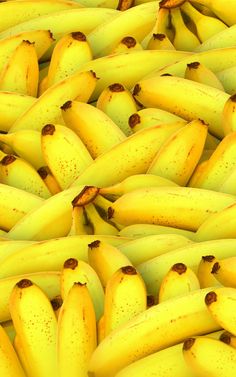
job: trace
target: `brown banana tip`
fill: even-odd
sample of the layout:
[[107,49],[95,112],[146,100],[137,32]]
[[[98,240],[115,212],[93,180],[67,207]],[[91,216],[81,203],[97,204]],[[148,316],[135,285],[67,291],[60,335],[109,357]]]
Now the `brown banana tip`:
[[200,62],[193,62],[188,64],[187,63],[187,67],[190,69],[196,69],[200,66]]
[[70,100],[66,102],[61,106],[61,110],[65,111],[70,108],[72,107],[72,101]]
[[170,9],[174,8],[179,7],[183,4],[184,4],[186,0],[181,0],[175,1],[177,0],[163,0],[159,3],[159,7],[162,8]]
[[77,32],[72,32],[71,35],[73,39],[80,41],[85,41],[87,40],[85,34],[79,31]]
[[62,297],[61,296],[57,296],[50,301],[54,311],[58,310],[62,305],[63,303]]
[[219,262],[218,262],[214,263],[214,264],[211,271],[212,274],[217,274],[220,268],[220,266]]
[[89,248],[91,249],[98,248],[100,245],[101,241],[100,240],[96,240],[94,241],[89,244],[88,245]]
[[155,305],[155,297],[152,295],[148,295],[147,298],[147,306],[148,308],[151,307]]
[[206,256],[202,256],[203,263],[204,262],[209,262],[209,263],[213,261],[215,258],[216,257],[212,255],[208,255]]
[[126,275],[137,275],[137,270],[132,266],[123,266],[125,267],[121,267],[122,272]]
[[134,38],[131,36],[126,36],[128,37],[124,37],[121,41],[121,43],[125,45],[128,49],[131,48],[135,47],[136,43],[137,43],[135,39],[136,38]]
[[16,160],[16,157],[13,155],[6,155],[8,156],[4,156],[1,161],[1,164],[4,166],[6,166],[12,163]]
[[90,72],[94,78],[96,78],[98,81],[99,79],[96,75],[96,73],[92,70],[90,70]]
[[207,294],[205,297],[205,302],[207,306],[211,305],[212,303],[217,301],[217,294],[213,291],[212,291],[208,293]]
[[67,259],[64,263],[64,268],[69,269],[70,269],[74,270],[78,265],[78,260],[74,258],[71,258]]
[[77,196],[71,202],[73,207],[80,206],[84,207],[86,205],[92,202],[96,197],[99,193],[100,188],[93,186],[85,186]]
[[19,283],[18,281],[16,285],[20,288],[22,289],[25,288],[29,287],[33,285],[32,281],[28,279],[23,279],[19,281]]
[[80,287],[84,286],[87,286],[87,284],[85,281],[84,283],[80,282],[74,282],[75,283],[72,285],[78,286],[82,286]]
[[194,338],[189,338],[185,340],[183,344],[183,350],[186,351],[192,348],[193,344],[194,344],[196,339]]
[[53,35],[52,31],[51,30],[47,30],[51,39],[54,41],[56,40]]
[[153,39],[156,40],[163,41],[166,37],[166,35],[161,33],[154,33],[153,35]]
[[133,90],[133,94],[134,96],[138,95],[141,90],[141,86],[138,84],[136,84]]
[[122,84],[118,83],[115,83],[111,85],[110,84],[109,88],[111,92],[121,92],[125,91],[124,86]]
[[48,177],[49,171],[48,167],[44,166],[42,167],[40,167],[37,171],[40,176],[43,180],[46,179],[47,175]]
[[21,42],[25,42],[23,43],[30,45],[35,44],[35,42],[31,42],[28,40],[24,40]]
[[220,335],[219,340],[229,345],[230,345],[231,341],[231,334],[228,332],[226,331],[224,332]]
[[230,98],[230,99],[232,102],[236,102],[236,94],[233,94]]
[[176,272],[180,275],[186,272],[187,270],[187,266],[185,264],[181,263],[177,263],[173,265],[171,269],[172,271]]
[[55,126],[52,124],[48,124],[43,127],[41,132],[42,136],[51,135],[53,135],[55,131]]
[[108,219],[108,220],[112,218],[114,214],[114,209],[111,207],[109,207],[108,210],[108,217],[107,215]]
[[165,74],[161,74],[160,77],[164,77],[167,76],[172,77],[173,75],[169,73],[163,73]]
[[8,134],[8,132],[3,130],[0,130],[0,134]]
[[141,122],[141,118],[140,118],[139,114],[135,113],[130,116],[128,121],[130,128],[134,128],[135,126]]

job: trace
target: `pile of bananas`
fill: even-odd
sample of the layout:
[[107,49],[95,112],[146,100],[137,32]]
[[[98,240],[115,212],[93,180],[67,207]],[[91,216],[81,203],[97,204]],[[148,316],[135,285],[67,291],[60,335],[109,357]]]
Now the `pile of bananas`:
[[1,2],[0,7],[0,325],[0,377],[234,377],[236,373],[236,0],[73,0],[14,0]]

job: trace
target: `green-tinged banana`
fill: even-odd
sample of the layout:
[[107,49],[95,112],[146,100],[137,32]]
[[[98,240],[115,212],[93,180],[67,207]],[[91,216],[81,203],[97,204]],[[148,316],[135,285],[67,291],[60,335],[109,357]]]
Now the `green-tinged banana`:
[[236,4],[234,0],[229,0],[226,8],[225,3],[223,0],[190,0],[197,4],[200,4],[205,6],[209,8],[219,19],[223,20],[226,24],[230,25],[234,25],[236,22]]
[[[186,337],[198,335],[218,330],[220,327],[213,319],[207,309],[204,302],[204,298],[209,289],[191,291],[189,294],[161,303],[150,308],[132,319],[118,329],[107,336],[94,352],[90,361],[90,371],[92,376],[98,377],[102,376],[106,377],[139,359],[158,351],[183,341]],[[112,348],[112,352],[108,352]]]
[[145,281],[149,294],[156,294],[160,286],[162,280],[166,274],[173,264],[181,262],[185,264],[197,273],[198,267],[201,260],[202,256],[207,255],[214,255],[218,260],[229,257],[235,256],[235,251],[236,239],[224,239],[222,240],[218,240],[196,243],[191,244],[164,254],[145,262],[141,264],[137,267],[139,271],[143,277]]
[[49,299],[41,289],[29,279],[22,279],[15,285],[12,291],[9,302],[9,306],[12,319],[18,337],[21,343],[26,360],[27,366],[27,375],[38,377],[46,377],[48,372],[52,375],[57,373],[56,332],[57,334],[57,321]]
[[[156,1],[152,1],[152,2],[144,4],[131,8],[124,12],[121,12],[116,16],[112,18],[107,22],[100,25],[91,32],[88,36],[88,40],[93,52],[94,57],[100,57],[109,54],[115,47],[120,41],[123,37],[128,36],[132,36],[139,42],[144,38],[147,33],[151,30],[155,23],[156,19],[157,3]],[[105,34],[106,38],[103,38]]]
[[236,288],[236,256],[229,258],[223,259],[217,262],[215,262],[212,268],[212,274],[219,283],[224,286]]
[[130,260],[118,248],[101,241],[97,240],[88,245],[88,257],[89,263],[95,271],[96,271],[103,286],[106,287],[109,280],[116,271],[120,268],[131,264]]
[[115,54],[128,53],[139,50],[143,50],[142,46],[134,37],[130,36],[125,36],[127,37],[122,38],[120,42],[116,45],[112,51],[110,51],[110,54]]
[[180,229],[166,226],[155,225],[151,224],[135,224],[133,225],[127,226],[122,229],[119,233],[120,236],[138,238],[147,236],[152,235],[160,235],[165,234],[163,235],[169,234],[167,235],[173,234],[180,235],[192,240],[194,239],[195,233],[193,232]]
[[104,307],[104,334],[106,338],[112,331],[117,329],[124,324],[146,310],[147,304],[147,300],[146,296],[147,294],[144,282],[141,276],[133,266],[127,265],[120,268],[111,276],[106,285]]
[[181,12],[180,8],[173,8],[170,13],[171,15],[171,22],[174,28],[175,32],[173,43],[174,47],[178,50],[189,51],[194,51],[200,44],[200,42],[196,35],[194,34],[189,30],[184,22]]
[[55,314],[56,318],[58,319],[63,302],[62,297],[59,295],[57,295],[57,296],[50,300],[51,304]]
[[[215,136],[223,139],[224,133],[222,125],[221,116],[224,106],[229,97],[229,95],[220,90],[203,84],[178,77],[168,76],[152,76],[154,77],[144,79],[135,85],[133,93],[136,100],[146,107],[157,107],[176,114],[189,121],[200,118],[209,125],[209,131]],[[192,101],[188,101],[190,97]],[[183,108],[183,102],[185,105]]]
[[218,340],[205,337],[199,337],[197,338],[189,338],[185,340],[183,347],[183,355],[187,365],[191,370],[194,375],[199,376],[204,376],[208,375],[214,377],[222,376],[223,377],[233,376],[236,371],[236,350],[228,345],[223,343]]
[[187,294],[192,291],[200,289],[199,281],[195,273],[188,267],[182,263],[175,263],[171,268],[163,279],[160,288],[158,296],[158,302],[160,303],[164,301],[169,300],[173,298]]
[[188,64],[185,73],[185,79],[191,80],[197,82],[216,88],[224,92],[224,88],[222,84],[216,75],[212,71],[202,64],[198,62],[193,62]]
[[99,193],[104,196],[111,200],[115,200],[126,193],[131,192],[137,189],[149,187],[175,186],[178,185],[174,182],[160,176],[152,174],[139,174],[137,175],[133,175],[126,178],[122,181],[112,186],[105,187],[100,189]]
[[12,344],[14,340],[16,334],[14,326],[11,320],[4,322],[1,323],[1,325],[8,336]]
[[0,372],[2,376],[13,377],[25,377],[22,367],[15,351],[11,342],[2,326],[0,326],[0,340],[1,344],[0,353]]
[[201,260],[198,266],[197,272],[197,276],[199,280],[201,289],[202,288],[218,286],[220,285],[216,278],[215,277],[212,273],[212,269],[217,260],[214,255],[205,255],[207,256],[202,256]]
[[103,313],[104,307],[104,293],[102,285],[96,272],[89,264],[81,260],[78,260],[74,258],[69,258],[71,259],[66,260],[63,267],[61,275],[61,295],[64,301],[65,301],[68,296],[70,290],[74,283],[78,282],[83,284],[86,283],[87,287],[92,299],[96,315],[96,320],[99,320]]
[[235,114],[236,106],[236,94],[231,95],[229,98],[226,102],[223,111],[223,116],[222,121],[223,129],[226,135],[235,131],[236,131],[236,118]]
[[185,186],[189,180],[198,163],[203,151],[207,135],[207,126],[202,120],[194,120],[170,136],[157,153],[148,169],[147,173],[151,174],[155,174],[170,180],[181,186]]
[[131,135],[132,131],[130,127],[128,122],[131,115],[137,111],[137,107],[135,102],[130,92],[121,84],[116,83],[109,86],[105,89],[103,91],[100,95],[97,101],[97,108],[101,110],[111,118],[119,127],[124,133],[127,136]]
[[229,68],[216,73],[216,75],[222,84],[225,90],[228,94],[233,95],[236,91],[236,66],[233,66]]
[[201,158],[200,157],[199,162],[197,166],[202,162],[207,161],[208,161],[212,154],[213,154],[214,150],[204,149],[202,153]]
[[[58,271],[62,269],[65,260],[71,257],[88,262],[88,244],[96,240],[100,240],[110,244],[116,246],[129,241],[132,238],[125,237],[121,237],[97,235],[77,235],[79,236],[74,236],[52,239],[47,241],[37,242],[27,241],[28,245],[26,244],[14,253],[1,260],[1,269],[0,274],[1,278],[21,274],[40,271]],[[25,241],[12,241],[15,242],[27,242]]]
[[236,188],[235,184],[236,180],[236,168],[234,168],[226,178],[225,176],[224,182],[220,185],[219,190],[221,192],[223,192],[231,194],[236,195]]
[[45,199],[50,198],[51,194],[44,182],[38,173],[33,166],[23,159],[10,154],[1,158],[0,165],[0,179],[1,183],[14,187],[18,188],[43,198]]
[[93,231],[93,234],[98,235],[111,235],[116,236],[119,232],[117,228],[104,220],[100,215],[96,209],[93,203],[90,203],[85,206],[85,211],[88,222],[91,226]]
[[88,363],[97,344],[96,327],[96,319],[93,304],[86,283],[76,282],[72,286],[67,295],[61,309],[58,320],[57,346],[59,373],[61,377],[65,377],[69,375],[70,377],[87,376]]
[[[85,72],[75,74],[47,89],[25,113],[15,121],[9,132],[13,132],[24,129],[31,129],[40,131],[45,124],[52,123],[60,123],[63,121],[60,107],[69,99],[76,99],[80,101],[88,101],[96,85],[97,78],[93,71],[83,71]],[[32,118],[34,121],[32,124]]]
[[193,22],[196,28],[198,38],[199,38],[201,42],[203,42],[207,40],[213,36],[214,35],[226,29],[227,29],[227,27],[223,22],[218,19],[217,18],[204,15],[199,11],[195,8],[193,7],[189,1],[185,1],[181,8],[184,12]]
[[47,82],[47,88],[75,73],[85,63],[92,60],[92,52],[84,33],[79,31],[77,32],[73,32],[64,36],[59,40],[54,49],[52,55],[48,71]]
[[38,170],[38,172],[40,176],[43,180],[45,184],[51,193],[53,196],[61,191],[61,189],[52,173],[48,167],[46,166],[41,166]]
[[66,189],[93,161],[93,160],[85,146],[76,133],[67,127],[56,124],[47,124],[42,128],[41,135],[41,146],[43,155],[47,165],[58,183],[61,189]]
[[68,234],[68,236],[82,235],[86,235],[87,233],[86,222],[84,214],[84,208],[79,206],[73,206],[72,211],[72,223],[71,228]]
[[115,124],[109,116],[101,110],[89,104],[76,101],[68,101],[61,107],[62,111],[62,116],[66,125],[74,131],[80,138],[94,159],[105,152],[109,151],[112,147],[120,143],[127,138],[117,124]]
[[211,214],[215,214],[220,211],[236,202],[236,198],[232,195],[217,192],[209,190],[200,189],[185,187],[152,187],[150,188],[144,188],[125,194],[114,202],[108,211],[108,218],[113,219],[119,223],[125,225],[130,225],[140,223],[154,224],[174,227],[187,230],[196,231],[200,225],[204,223]]
[[169,38],[164,34],[160,33],[154,33],[150,40],[149,41],[147,47],[148,50],[175,50],[175,49],[174,45],[170,42]]
[[[80,182],[84,182],[87,185],[95,185],[99,187],[104,187],[113,185],[132,175],[139,174],[145,174],[151,162],[162,145],[168,138],[172,134],[183,126],[183,124],[168,124],[170,125],[159,126],[155,126],[139,132],[129,137],[128,138],[97,158],[75,181],[72,186],[80,185]],[[95,172],[100,172],[99,175]]]
[[12,55],[8,61],[2,69],[0,75],[0,91],[11,91],[17,93],[31,96],[36,97],[38,89],[38,79],[39,75],[38,60],[34,44],[28,41],[22,41],[16,48]]
[[0,228],[6,231],[8,231],[23,217],[32,210],[39,208],[43,204],[44,200],[38,196],[17,188],[8,186],[1,183],[0,186]]
[[214,136],[212,135],[208,132],[207,139],[206,137],[205,149],[212,149],[212,150],[216,149],[216,148],[220,142],[220,140]]
[[221,341],[233,347],[234,348],[236,348],[236,336],[235,336],[230,333],[226,331],[222,333],[219,339]]
[[128,242],[118,246],[118,248],[130,261],[133,265],[138,265],[148,260],[160,255],[187,245],[192,242],[190,240],[181,235],[173,234],[161,234],[157,235],[151,235],[139,238]]

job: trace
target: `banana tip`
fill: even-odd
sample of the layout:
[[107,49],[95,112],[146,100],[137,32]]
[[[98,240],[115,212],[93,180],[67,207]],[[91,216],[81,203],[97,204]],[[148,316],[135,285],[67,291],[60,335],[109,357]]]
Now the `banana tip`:
[[41,132],[42,136],[51,135],[53,135],[55,131],[55,126],[52,124],[48,124],[43,127]]
[[180,275],[186,272],[187,270],[187,266],[185,264],[181,263],[177,263],[172,266],[171,270],[176,272]]
[[92,242],[93,243],[88,244],[88,247],[91,249],[98,248],[100,245],[101,241],[100,240],[96,240]]
[[69,269],[70,269],[74,270],[78,265],[78,260],[74,258],[71,258],[67,259],[64,263],[64,268]]
[[77,32],[72,32],[71,34],[72,38],[78,41],[86,42],[85,41],[87,40],[85,34],[79,31]]
[[33,285],[32,281],[28,279],[23,279],[21,280],[16,284],[18,287],[22,289],[27,288]]
[[121,267],[122,272],[126,275],[137,275],[137,270],[132,266],[123,266],[125,267]]
[[208,293],[207,294],[205,297],[205,302],[207,306],[211,305],[212,303],[217,301],[217,294],[213,291],[212,291]]
[[212,274],[217,274],[220,268],[220,266],[219,262],[218,262],[214,263],[214,264],[211,271]]
[[123,85],[119,83],[113,83],[115,84],[111,84],[109,87],[110,91],[113,92],[123,92],[125,90]]
[[185,351],[189,351],[187,350],[191,349],[195,342],[195,338],[189,338],[185,340],[183,344],[183,350]]

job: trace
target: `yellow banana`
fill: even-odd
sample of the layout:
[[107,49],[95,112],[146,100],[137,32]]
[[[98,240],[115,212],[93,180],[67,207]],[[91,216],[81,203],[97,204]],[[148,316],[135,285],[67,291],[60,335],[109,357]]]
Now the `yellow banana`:
[[75,73],[85,63],[92,60],[92,52],[90,47],[87,41],[84,33],[80,32],[73,32],[66,35],[61,38],[56,45],[53,51],[51,59],[49,66],[47,80],[47,88]]
[[220,90],[224,91],[224,88],[222,84],[215,74],[212,71],[202,64],[198,62],[193,62],[188,64],[185,73],[185,79],[191,80],[197,82],[213,87]]
[[70,129],[64,126],[56,124],[47,124],[42,128],[41,135],[41,142],[42,152],[47,165],[51,171],[62,190],[66,188],[93,162],[93,160],[85,146],[78,136]]
[[130,36],[125,36],[127,37],[122,38],[120,42],[116,45],[112,51],[110,51],[110,54],[115,54],[128,53],[139,50],[143,50],[142,46],[134,37]]
[[105,89],[103,91],[100,95],[97,101],[97,108],[101,110],[111,118],[119,127],[124,133],[127,136],[131,135],[132,131],[128,123],[129,118],[133,113],[137,111],[137,108],[134,100],[130,92],[121,84],[116,83],[109,86]]
[[106,285],[104,307],[104,334],[106,338],[113,330],[118,329],[122,325],[146,310],[147,302],[145,285],[140,275],[134,267],[128,265],[120,268],[112,275]]
[[207,126],[202,120],[194,120],[173,134],[163,145],[157,153],[148,169],[147,173],[151,174],[155,174],[170,180],[181,186],[185,186],[189,180],[200,159],[205,143],[207,135]]
[[97,320],[97,343],[99,344],[103,340],[105,336],[104,327],[104,314],[99,320],[98,322]]
[[50,170],[47,166],[41,166],[38,170],[38,172],[40,176],[43,180],[45,184],[51,193],[53,195],[54,195],[60,192],[61,190],[55,178],[52,174]]
[[214,264],[212,269],[212,273],[215,278],[219,283],[223,285],[223,286],[236,288],[236,257],[232,257],[230,258],[222,259]]
[[[107,336],[94,352],[90,361],[90,372],[97,377],[103,376],[105,377],[112,373],[116,372],[129,364],[150,354],[183,341],[187,337],[207,333],[218,330],[221,327],[213,320],[204,303],[204,298],[209,289],[192,291],[188,294],[162,303],[154,306],[136,316],[121,327]],[[112,352],[109,351],[112,345]]]
[[118,248],[103,242],[96,240],[88,245],[88,257],[89,263],[95,271],[96,271],[103,286],[106,287],[109,280],[116,271],[120,268],[131,264],[129,259]]
[[53,310],[49,300],[41,289],[31,281],[27,279],[23,279],[18,282],[13,289],[10,298],[9,305],[10,311],[15,329],[21,343],[26,360],[27,366],[27,375],[29,371],[30,377],[46,377],[48,373],[52,374],[57,372],[56,336],[57,326],[57,321]]
[[235,185],[236,179],[236,168],[234,168],[229,174],[227,177],[225,177],[224,181],[220,186],[218,190],[221,192],[223,192],[231,194],[236,195],[236,189]]
[[[93,164],[88,167],[74,182],[72,186],[80,185],[80,182],[84,182],[88,185],[95,185],[99,187],[104,187],[113,185],[132,175],[146,173],[149,166],[155,155],[161,146],[168,138],[172,134],[183,126],[182,124],[168,124],[170,125],[159,126],[155,126],[139,132],[129,137],[96,159]],[[98,170],[100,174],[95,174]]]
[[172,23],[171,25],[171,20],[170,13],[168,9],[162,8],[159,5],[159,10],[158,10],[156,22],[154,27],[153,30],[154,33],[162,33],[166,35],[171,42],[172,43],[173,43],[174,35],[174,29]]
[[118,248],[130,261],[130,262],[136,266],[148,260],[168,252],[179,248],[189,244],[191,241],[183,236],[175,234],[161,234],[157,235],[151,235],[142,237],[128,242],[118,246]]
[[236,336],[235,336],[230,333],[226,331],[222,333],[219,339],[221,341],[233,347],[234,348],[236,348]]
[[13,345],[16,353],[23,369],[26,372],[27,369],[29,369],[29,365],[27,365],[27,363],[23,348],[20,340],[18,336],[16,335],[14,339]]
[[107,222],[101,217],[93,204],[94,203],[90,203],[85,206],[85,212],[88,219],[88,221],[92,228],[93,232],[93,234],[98,235],[112,235],[116,236],[118,233],[118,229],[114,226]]
[[234,93],[233,95],[229,97],[229,98],[226,102],[223,111],[223,119],[222,121],[223,129],[226,135],[232,132],[236,131],[236,118],[235,114],[236,104],[236,96]]
[[207,256],[202,256],[201,260],[199,264],[197,272],[197,276],[199,280],[201,289],[202,288],[218,286],[220,285],[216,278],[215,277],[212,272],[212,269],[217,260],[213,255],[205,255]]
[[[215,88],[199,83],[178,77],[166,76],[153,76],[155,77],[143,79],[135,85],[133,93],[136,100],[146,107],[157,107],[170,112],[173,112],[187,120],[202,119],[209,125],[209,131],[216,137],[223,138],[224,134],[221,119],[221,115],[225,104],[229,97],[229,95]],[[190,97],[192,101],[188,101]],[[183,109],[183,103],[185,104]]]
[[236,350],[220,341],[215,339],[211,339],[206,337],[199,337],[197,338],[190,338],[185,341],[183,347],[183,357],[193,374],[198,376],[209,375],[213,377],[221,376],[223,377],[227,377],[235,374],[236,370]]
[[102,111],[89,104],[76,101],[68,101],[61,107],[62,111],[62,116],[66,125],[74,131],[80,138],[93,158],[97,157],[101,154],[108,151],[114,146],[125,140],[126,136],[118,126],[113,122],[111,118]]
[[116,9],[117,5],[119,0],[79,0],[80,4],[86,7],[97,7],[112,8]]
[[[3,241],[0,241],[0,260],[1,262],[19,250],[20,250],[26,247],[35,243],[34,241],[16,241],[8,240],[7,238]],[[7,236],[7,234],[5,235]]]
[[60,311],[62,307],[63,301],[60,295],[58,295],[51,300],[50,301],[56,317],[58,319]]
[[147,47],[148,50],[175,50],[175,48],[166,35],[161,33],[154,33],[150,40],[149,41]]
[[77,282],[73,285],[64,301],[58,320],[57,348],[58,358],[58,362],[60,377],[65,377],[69,375],[70,377],[85,376],[87,375],[88,362],[97,345],[96,334],[96,319],[93,305],[86,283]]
[[74,258],[71,258],[65,261],[61,275],[61,295],[64,301],[65,301],[68,296],[70,290],[74,283],[78,282],[83,284],[86,283],[87,287],[92,299],[96,315],[96,320],[99,320],[102,315],[104,307],[104,293],[102,285],[97,274],[93,268],[87,263],[81,260],[78,260]]
[[236,73],[236,66],[233,66],[229,68],[216,73],[216,75],[222,84],[225,90],[228,94],[233,95],[236,91],[236,79],[235,81]]
[[85,227],[86,223],[85,217],[84,214],[84,208],[79,206],[73,206],[72,213],[72,223],[71,228],[68,234],[68,236],[83,235],[87,234],[87,227]]
[[25,375],[16,353],[5,331],[1,325],[0,327],[0,340],[1,344],[0,353],[0,372],[2,376],[15,377],[24,377]]
[[227,24],[230,25],[234,25],[236,21],[236,5],[234,1],[235,0],[229,0],[227,4],[227,7],[225,7],[225,3],[221,0],[194,0],[194,3],[203,5],[207,7],[217,16]]
[[164,235],[168,234],[168,235],[172,234],[181,235],[191,240],[193,240],[195,235],[195,233],[193,232],[180,229],[166,226],[162,226],[150,224],[135,224],[133,225],[127,226],[122,229],[119,233],[120,236],[127,237],[139,238],[151,235]]

